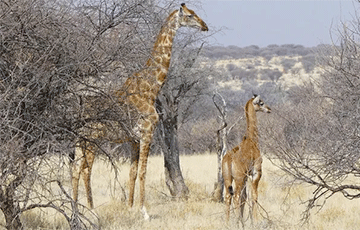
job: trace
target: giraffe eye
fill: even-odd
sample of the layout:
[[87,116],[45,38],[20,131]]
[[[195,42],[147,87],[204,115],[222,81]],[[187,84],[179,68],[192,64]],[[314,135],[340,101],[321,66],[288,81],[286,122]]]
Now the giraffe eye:
[[260,102],[260,106],[263,106],[264,104],[264,102]]
[[192,13],[191,15],[187,15],[188,18],[193,18],[194,16]]

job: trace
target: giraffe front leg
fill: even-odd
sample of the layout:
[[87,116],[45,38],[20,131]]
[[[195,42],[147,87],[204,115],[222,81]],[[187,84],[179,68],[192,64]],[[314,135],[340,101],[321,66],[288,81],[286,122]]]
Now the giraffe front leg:
[[140,166],[139,176],[140,182],[140,206],[145,220],[148,220],[150,218],[148,214],[144,205],[145,197],[145,182],[146,178],[147,164],[149,152],[154,130],[158,120],[158,115],[154,107],[150,110],[152,111],[148,117],[143,120],[142,125],[142,130],[140,144],[140,152],[139,156]]
[[130,177],[129,184],[129,198],[128,203],[129,207],[132,207],[133,206],[134,198],[135,184],[137,177],[138,169],[139,157],[139,153],[140,149],[139,142],[134,141],[132,144],[133,146],[133,150],[131,154],[131,166],[129,174],[129,179]]
[[141,210],[145,220],[147,220],[150,218],[148,214],[144,205],[145,199],[145,184],[147,167],[147,163],[150,145],[150,142],[146,141],[141,141],[140,144],[140,159],[139,157],[140,165],[139,177],[140,183],[140,204]]

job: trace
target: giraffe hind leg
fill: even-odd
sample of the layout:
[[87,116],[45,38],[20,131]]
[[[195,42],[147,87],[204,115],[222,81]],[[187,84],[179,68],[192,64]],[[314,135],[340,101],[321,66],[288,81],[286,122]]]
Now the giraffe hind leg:
[[251,189],[251,195],[252,199],[251,206],[251,217],[252,221],[257,219],[257,215],[258,197],[258,188],[259,182],[261,178],[262,174],[262,170],[261,166],[262,162],[262,159],[260,158],[255,162],[253,171]]
[[93,208],[93,201],[91,183],[91,174],[94,161],[95,157],[95,151],[96,147],[94,146],[90,146],[84,151],[86,151],[85,155],[85,159],[83,167],[83,178],[86,192],[88,205],[92,210]]
[[241,221],[243,229],[244,227],[244,209],[247,197],[246,185],[247,177],[245,177],[241,190],[240,199],[240,214],[239,212],[240,216],[239,217]]
[[87,196],[88,206],[93,209],[93,203],[91,187],[90,179],[91,175],[91,172],[95,156],[94,152],[95,148],[93,147],[87,149],[86,143],[82,142],[77,144],[75,150],[75,156],[71,163],[71,174],[73,193],[73,198],[76,203],[78,200],[79,183],[80,177],[82,175],[84,182]]
[[244,218],[243,220],[244,214],[244,208],[246,200],[246,183],[247,177],[246,173],[244,173],[242,172],[240,176],[239,174],[237,178],[235,181],[235,199],[234,197],[235,208],[238,215],[238,217],[243,227],[244,227]]
[[232,183],[233,180],[231,170],[231,159],[227,153],[223,158],[222,161],[222,175],[224,180],[225,192],[225,198],[226,209],[225,211],[227,223],[229,221],[230,217],[230,209],[232,197],[234,194]]
[[230,210],[231,202],[233,194],[230,193],[228,189],[225,189],[225,199],[226,209],[225,214],[226,212],[226,218],[227,222],[229,221],[230,217]]
[[73,198],[76,203],[78,199],[78,194],[79,180],[81,175],[81,171],[84,159],[83,156],[84,156],[83,149],[80,143],[78,143],[75,148],[75,153],[73,157],[70,162],[71,162],[71,177],[73,193]]

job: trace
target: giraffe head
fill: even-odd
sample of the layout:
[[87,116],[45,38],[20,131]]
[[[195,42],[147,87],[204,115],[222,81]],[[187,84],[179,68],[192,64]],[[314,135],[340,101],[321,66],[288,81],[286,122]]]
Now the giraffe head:
[[198,28],[202,31],[208,31],[208,28],[205,22],[192,10],[187,8],[185,4],[186,3],[182,3],[179,12],[179,21],[180,27],[184,26],[185,27],[189,27]]
[[260,95],[254,95],[253,97],[253,101],[252,101],[254,108],[256,112],[259,111],[260,111],[264,112],[269,113],[271,112],[271,108],[266,105],[262,99],[260,99]]

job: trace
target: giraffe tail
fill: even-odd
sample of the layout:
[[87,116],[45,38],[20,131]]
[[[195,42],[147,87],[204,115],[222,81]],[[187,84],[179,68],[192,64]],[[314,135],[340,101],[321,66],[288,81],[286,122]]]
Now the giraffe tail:
[[74,150],[70,152],[69,155],[69,161],[71,165],[74,161],[75,159],[75,150]]
[[231,196],[235,195],[234,194],[233,187],[230,185],[228,188],[228,190]]

